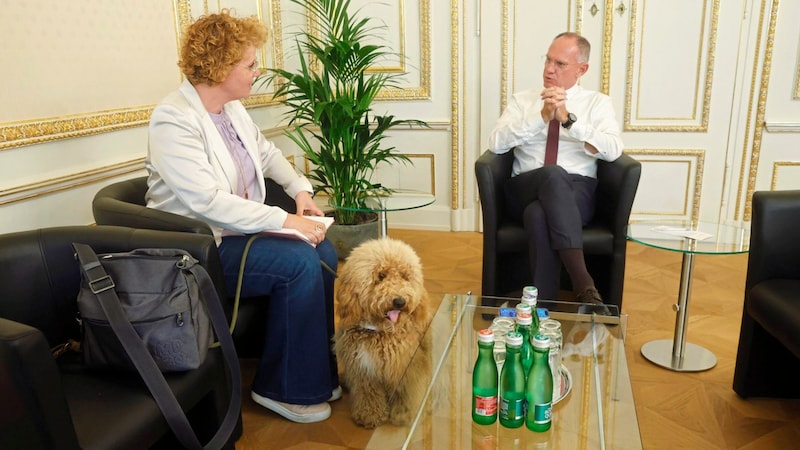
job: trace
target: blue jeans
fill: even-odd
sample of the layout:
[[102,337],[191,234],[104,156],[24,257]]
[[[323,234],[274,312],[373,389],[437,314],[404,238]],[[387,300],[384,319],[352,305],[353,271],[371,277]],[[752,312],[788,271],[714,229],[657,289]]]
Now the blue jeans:
[[[262,236],[252,242],[247,258],[241,292],[241,298],[269,295],[268,317],[265,326],[265,344],[251,389],[261,396],[292,404],[315,404],[327,401],[339,383],[336,358],[332,350],[332,339],[334,331],[334,276],[320,265],[322,260],[335,271],[339,262],[331,241],[325,240],[315,248],[302,241],[266,236]],[[219,248],[228,296],[234,297],[242,252],[249,236],[225,236]]]

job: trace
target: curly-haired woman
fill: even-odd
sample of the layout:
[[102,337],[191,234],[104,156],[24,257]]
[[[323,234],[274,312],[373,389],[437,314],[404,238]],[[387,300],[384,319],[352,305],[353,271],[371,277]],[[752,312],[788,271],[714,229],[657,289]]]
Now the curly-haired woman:
[[[230,296],[234,293],[241,258],[249,234],[283,228],[297,229],[317,246],[312,246],[302,241],[265,236],[254,241],[249,251],[241,292],[242,297],[270,295],[264,348],[252,386],[252,398],[259,404],[295,422],[315,422],[328,419],[331,409],[327,402],[341,397],[335,357],[331,352],[331,338],[333,334],[333,275],[321,269],[321,261],[336,270],[337,257],[331,243],[325,239],[325,229],[303,215],[323,215],[312,199],[312,186],[306,178],[298,174],[276,146],[263,136],[239,100],[250,96],[252,82],[260,73],[255,50],[266,43],[267,29],[255,18],[237,18],[224,9],[221,13],[203,16],[187,28],[182,40],[179,67],[187,79],[154,109],[149,126],[149,147],[146,166],[149,173],[147,199],[149,207],[199,219],[210,225],[217,243]],[[296,203],[296,214],[263,203],[266,197],[265,177],[275,180]]]

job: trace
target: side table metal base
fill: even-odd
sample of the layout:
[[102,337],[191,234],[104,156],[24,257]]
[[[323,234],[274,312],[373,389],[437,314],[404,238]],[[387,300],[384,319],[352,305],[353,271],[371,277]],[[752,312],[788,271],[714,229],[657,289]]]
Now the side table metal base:
[[691,372],[704,371],[710,369],[716,365],[717,360],[714,354],[710,351],[698,345],[690,343],[685,343],[685,350],[682,360],[677,358],[673,358],[673,340],[654,340],[642,345],[641,352],[646,359],[655,364],[674,371],[683,372]]

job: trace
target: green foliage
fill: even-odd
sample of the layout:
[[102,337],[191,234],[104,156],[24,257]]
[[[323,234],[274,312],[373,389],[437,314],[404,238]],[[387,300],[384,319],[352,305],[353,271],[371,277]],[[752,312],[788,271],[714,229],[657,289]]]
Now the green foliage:
[[[381,162],[399,161],[411,163],[407,156],[395,152],[395,147],[385,145],[386,132],[395,126],[428,126],[424,122],[416,120],[400,120],[391,115],[370,115],[373,102],[382,88],[399,88],[396,82],[397,73],[366,73],[372,65],[391,54],[381,45],[366,44],[367,40],[378,41],[374,33],[379,28],[370,24],[368,19],[357,18],[358,12],[349,15],[350,0],[291,0],[303,8],[309,23],[313,25],[313,30],[299,33],[295,41],[300,68],[293,72],[282,69],[271,69],[255,83],[272,84],[276,87],[274,96],[280,103],[288,107],[289,126],[286,135],[299,146],[314,167],[307,177],[315,182],[315,189],[330,196],[333,204],[350,208],[364,208],[366,197],[387,194],[392,190],[370,182],[376,167]],[[355,211],[337,210],[337,222],[344,224],[354,223]],[[314,70],[311,61],[316,61],[320,70]]]

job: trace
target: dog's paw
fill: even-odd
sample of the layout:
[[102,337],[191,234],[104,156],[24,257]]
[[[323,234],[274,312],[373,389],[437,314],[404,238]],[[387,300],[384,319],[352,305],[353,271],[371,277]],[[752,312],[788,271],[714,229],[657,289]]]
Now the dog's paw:
[[376,416],[368,417],[354,417],[353,418],[356,424],[364,428],[369,429],[373,429],[381,425],[386,421],[384,417],[374,417]]

